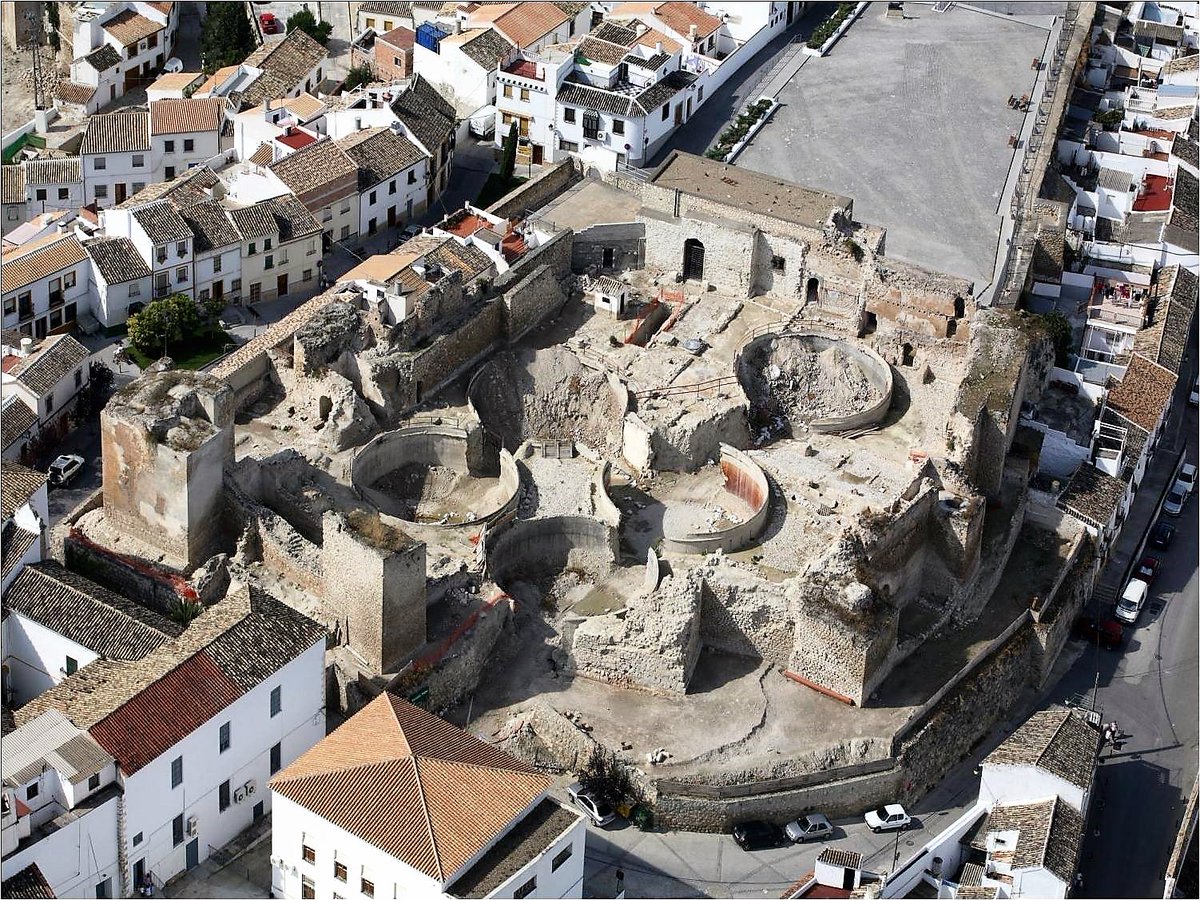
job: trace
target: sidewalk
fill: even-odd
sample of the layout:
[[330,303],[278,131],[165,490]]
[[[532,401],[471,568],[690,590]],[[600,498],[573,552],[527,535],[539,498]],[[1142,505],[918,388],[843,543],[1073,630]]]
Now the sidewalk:
[[271,816],[268,814],[246,829],[231,842],[191,870],[175,877],[162,888],[161,895],[165,898],[265,898],[269,896],[272,882],[270,857],[271,841]]

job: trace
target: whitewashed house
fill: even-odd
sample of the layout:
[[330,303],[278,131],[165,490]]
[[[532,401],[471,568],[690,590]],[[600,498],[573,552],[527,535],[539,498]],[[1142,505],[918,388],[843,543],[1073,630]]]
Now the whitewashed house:
[[138,312],[152,299],[152,272],[131,240],[127,237],[91,238],[82,243],[91,261],[91,278],[94,292],[92,312],[99,323],[106,328],[114,327],[126,321],[129,315]]
[[53,210],[77,210],[85,203],[82,165],[79,157],[62,157],[23,161],[27,199],[31,217]]
[[429,176],[429,155],[408,138],[397,123],[395,128],[383,127],[365,129],[337,142],[358,168],[359,221],[357,231],[362,236],[374,235],[380,228],[394,228],[409,224],[415,215],[423,211]]
[[325,236],[325,250],[335,241],[353,240],[359,236],[360,202],[358,191],[358,166],[336,141],[327,138],[312,143],[278,160],[266,167],[316,218]]
[[143,189],[146,185],[155,181],[149,129],[149,114],[145,112],[121,112],[90,116],[80,148],[86,201],[103,208],[118,205]]
[[435,52],[419,42],[414,45],[413,56],[414,70],[430,81],[447,100],[452,103],[458,116],[464,118],[495,101],[497,67],[510,59],[516,49],[514,43],[493,27],[475,28],[441,38],[437,43]]
[[546,795],[549,778],[514,758],[396,696],[383,693],[270,781],[275,813],[272,832],[272,889],[276,898],[341,897],[581,897],[586,830],[581,816]]
[[80,314],[89,310],[91,305],[88,258],[79,240],[73,233],[49,235],[39,240],[30,241],[3,253],[0,289],[3,299],[3,326],[39,340],[74,323]]
[[131,204],[104,211],[103,218],[106,235],[129,238],[150,267],[153,279],[152,297],[159,298],[181,293],[194,298],[193,251],[193,232],[171,203],[165,199],[156,199],[146,203]]
[[38,415],[39,430],[52,424],[65,431],[66,420],[63,416],[71,407],[80,391],[86,386],[90,378],[89,352],[81,343],[69,334],[57,334],[32,345],[13,348],[5,344],[3,372],[0,376],[0,390],[5,400],[14,395]]
[[[46,535],[49,522],[47,475],[6,459],[0,464],[0,478],[3,482],[2,500],[0,514],[0,539],[2,543],[2,578],[0,592],[6,593],[10,585],[25,566],[40,561],[46,552]],[[5,694],[4,705],[11,705]]]
[[172,180],[180,173],[206,162],[219,154],[221,149],[221,132],[225,121],[223,100],[219,98],[202,99],[163,99],[149,103],[150,133],[153,162],[154,181]]
[[319,287],[321,256],[321,227],[309,210],[294,196],[286,195],[258,202],[249,206],[228,208],[228,214],[238,234],[241,254],[239,291],[244,301],[252,303],[292,295],[310,295]]

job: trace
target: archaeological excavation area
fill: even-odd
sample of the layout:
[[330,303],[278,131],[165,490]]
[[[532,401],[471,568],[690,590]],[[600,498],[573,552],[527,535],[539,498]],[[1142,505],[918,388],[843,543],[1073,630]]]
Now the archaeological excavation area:
[[[627,764],[662,824],[710,831],[755,814],[780,819],[820,805],[829,815],[859,813],[869,802],[917,798],[1051,669],[1081,598],[1058,572],[1092,565],[1085,534],[1071,518],[1033,516],[1025,503],[1030,461],[1011,451],[1018,410],[1053,357],[1046,337],[1015,314],[975,307],[971,283],[888,259],[883,229],[854,221],[852,200],[685,154],[674,154],[646,181],[557,164],[487,211],[521,237],[519,247],[491,266],[458,231],[427,229],[404,281],[409,317],[396,324],[354,283],[335,284],[201,375],[156,367],[116,396],[103,414],[104,490],[73,514],[60,535],[67,562],[143,598],[159,598],[172,579],[188,580],[208,603],[235,579],[272,595],[327,627],[330,706],[350,711],[384,688],[399,692],[521,756],[572,773],[598,748]],[[1025,571],[1030,548],[1052,548],[1054,565]]]

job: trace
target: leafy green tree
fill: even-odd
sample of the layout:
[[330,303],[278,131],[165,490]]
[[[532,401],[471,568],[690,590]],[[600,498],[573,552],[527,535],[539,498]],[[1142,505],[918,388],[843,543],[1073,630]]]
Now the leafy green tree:
[[370,83],[376,80],[376,74],[372,65],[368,62],[363,62],[350,68],[347,75],[344,85],[345,90],[352,90],[361,85]]
[[200,310],[192,299],[182,293],[151,301],[142,311],[128,317],[128,332],[130,340],[134,347],[147,356],[154,358],[159,354],[168,354],[170,345],[195,336],[206,327],[202,319]]
[[49,25],[48,40],[51,47],[57,53],[60,48],[60,38],[59,34],[60,24],[60,18],[57,2],[50,2],[46,4],[47,16]]
[[287,23],[287,29],[289,33],[297,29],[302,30],[323,46],[327,45],[332,31],[332,23],[325,21],[317,21],[313,13],[306,6],[288,18]]
[[201,53],[204,72],[211,73],[222,67],[239,64],[257,48],[257,40],[246,11],[246,4],[238,3],[207,3],[207,12],[202,24]]
[[515,118],[511,125],[503,146],[503,152],[499,176],[506,184],[512,180],[514,174],[518,139],[518,124]]
[[1055,364],[1060,367],[1065,368],[1069,367],[1069,357],[1073,349],[1073,330],[1070,322],[1063,313],[1056,310],[1041,316],[1042,320],[1055,351]]
[[78,426],[95,419],[100,413],[110,397],[114,378],[113,370],[101,362],[91,362],[89,370],[89,379],[87,384],[81,391],[72,412],[73,423]]

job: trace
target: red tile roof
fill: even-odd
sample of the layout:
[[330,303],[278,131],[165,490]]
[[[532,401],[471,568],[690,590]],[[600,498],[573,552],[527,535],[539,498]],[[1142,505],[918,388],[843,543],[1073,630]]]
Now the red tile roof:
[[297,130],[290,134],[285,134],[276,138],[277,141],[295,150],[299,149],[315,142],[317,139],[306,132]]
[[153,683],[89,729],[91,735],[116,761],[125,775],[131,775],[166,751],[238,699],[245,692],[223,672],[206,650],[202,650]]
[[1134,202],[1133,211],[1165,211],[1171,208],[1173,189],[1170,178],[1163,176],[1149,174],[1145,176],[1143,189]]

